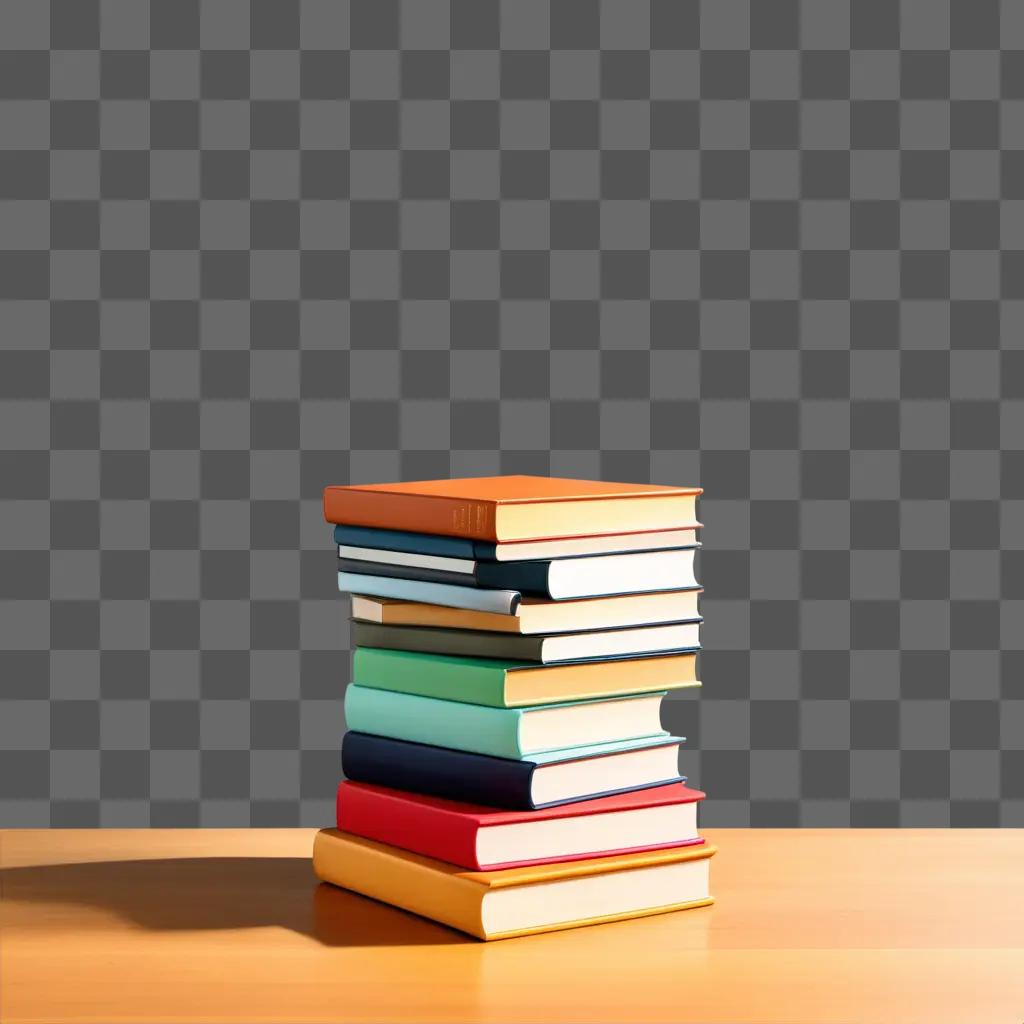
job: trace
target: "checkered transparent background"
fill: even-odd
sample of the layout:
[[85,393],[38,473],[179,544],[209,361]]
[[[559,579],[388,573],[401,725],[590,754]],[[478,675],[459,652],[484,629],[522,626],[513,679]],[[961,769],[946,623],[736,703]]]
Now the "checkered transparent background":
[[666,724],[691,738],[684,768],[708,792],[705,825],[1024,825],[1024,3],[980,0],[220,0],[3,0],[0,16],[0,817],[2,825],[315,825],[331,820],[349,636],[318,496],[324,483],[518,472],[704,485],[705,692],[671,701]]

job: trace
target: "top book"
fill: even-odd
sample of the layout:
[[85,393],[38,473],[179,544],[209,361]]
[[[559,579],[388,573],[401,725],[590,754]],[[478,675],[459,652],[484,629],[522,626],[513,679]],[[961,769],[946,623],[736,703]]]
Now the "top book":
[[324,518],[331,523],[452,536],[496,543],[678,529],[698,526],[695,507],[700,488],[593,481],[521,475],[329,487],[324,488]]

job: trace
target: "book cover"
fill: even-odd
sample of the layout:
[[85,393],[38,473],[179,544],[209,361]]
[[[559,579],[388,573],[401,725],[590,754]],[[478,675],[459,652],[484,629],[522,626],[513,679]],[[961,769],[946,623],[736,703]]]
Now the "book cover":
[[352,683],[346,689],[344,705],[347,728],[362,732],[505,757],[518,757],[522,755],[519,742],[519,710],[479,706],[375,689]]
[[544,857],[487,864],[480,863],[476,843],[480,830],[503,825],[531,824],[554,820],[603,815],[701,801],[705,794],[677,783],[593,799],[578,801],[544,809],[521,811],[505,810],[412,793],[346,780],[338,786],[336,801],[336,825],[343,831],[461,866],[478,870],[497,870],[558,861],[584,860],[594,857],[698,843],[703,840],[642,845],[631,843],[629,835],[620,833],[615,847],[589,850],[585,853],[554,857]]
[[466,538],[414,532],[390,530],[348,525],[336,525],[334,529],[334,540],[337,545],[373,549],[382,549],[413,554],[422,554],[442,557],[474,560],[478,558],[478,543]]
[[324,488],[324,516],[330,523],[445,535],[492,542],[659,530],[695,525],[695,500],[701,489],[641,484],[614,483],[520,475],[366,485],[334,486]]
[[[681,744],[683,737],[668,735],[537,754],[518,759],[502,758],[362,733],[349,730],[342,740],[342,769],[346,778],[389,788],[438,796],[467,803],[518,810],[530,810],[572,802],[572,799],[539,804],[534,802],[531,783],[534,772],[541,765],[585,761],[629,751]],[[660,785],[675,781],[686,782],[681,775],[648,785]],[[628,790],[609,790],[591,794],[593,798]]]
[[396,626],[353,620],[350,633],[351,643],[359,649],[370,648],[399,651],[412,654],[434,654],[476,659],[499,659],[503,661],[539,662],[543,659],[544,635],[522,635],[471,630],[407,626]]
[[434,654],[375,647],[357,647],[353,661],[353,682],[360,686],[495,708],[506,708],[552,704],[649,692],[659,692],[697,685],[695,652],[547,665],[527,661]]
[[498,939],[619,920],[712,904],[711,897],[673,901],[674,892],[664,893],[664,904],[589,916],[574,916],[555,922],[503,931],[492,931],[485,927],[483,904],[487,893],[560,881],[634,871],[667,865],[706,860],[715,854],[715,847],[709,844],[486,872],[472,871],[329,828],[316,833],[312,863],[317,878],[436,921],[484,940]]
[[520,592],[484,589],[460,585],[399,578],[381,575],[340,571],[338,575],[338,586],[340,591],[363,595],[426,603],[502,615],[514,615],[521,600]]

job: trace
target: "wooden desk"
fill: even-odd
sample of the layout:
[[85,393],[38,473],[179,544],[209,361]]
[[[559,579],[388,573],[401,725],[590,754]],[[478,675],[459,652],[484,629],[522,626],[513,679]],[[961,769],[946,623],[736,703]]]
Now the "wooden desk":
[[311,830],[110,831],[0,832],[0,1021],[15,1022],[225,1021],[603,1021],[970,1022],[1024,1022],[1024,831],[709,830],[721,850],[711,865],[715,907],[640,920],[486,944],[358,896],[315,883],[310,871]]

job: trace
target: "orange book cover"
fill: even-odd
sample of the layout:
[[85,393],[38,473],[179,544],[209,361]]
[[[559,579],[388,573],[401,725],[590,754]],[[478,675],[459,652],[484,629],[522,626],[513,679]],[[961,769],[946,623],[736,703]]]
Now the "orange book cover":
[[491,930],[483,904],[488,893],[511,888],[526,889],[566,880],[707,860],[717,851],[711,844],[654,850],[581,860],[555,862],[500,870],[473,871],[334,829],[318,831],[314,841],[313,866],[317,878],[412,912],[486,940],[502,938],[626,919],[711,904],[711,897],[683,898],[671,891],[664,892],[656,905],[505,930]]
[[520,475],[428,481],[325,487],[323,499],[325,518],[328,522],[367,527],[454,536],[495,543],[684,528],[697,526],[695,502],[701,488],[604,482]]

